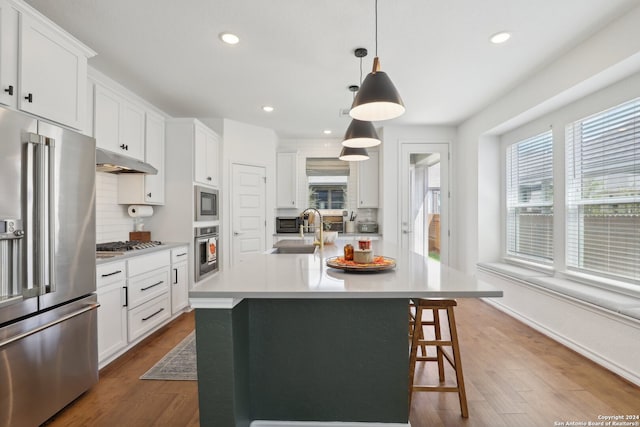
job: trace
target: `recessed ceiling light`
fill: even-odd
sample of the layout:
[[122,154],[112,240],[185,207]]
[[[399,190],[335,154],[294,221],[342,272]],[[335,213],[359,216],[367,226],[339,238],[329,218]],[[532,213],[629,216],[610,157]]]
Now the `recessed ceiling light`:
[[327,129],[322,132],[327,135],[328,135],[332,133],[332,131],[328,129]]
[[503,32],[505,31],[494,34],[490,37],[490,41],[495,44],[500,44],[505,42],[510,39],[511,35],[509,32]]
[[240,40],[238,36],[232,33],[225,32],[221,33],[220,33],[219,37],[224,43],[232,45],[238,44]]
[[266,112],[272,112],[274,111],[274,107],[272,106],[266,105],[262,107],[262,110]]

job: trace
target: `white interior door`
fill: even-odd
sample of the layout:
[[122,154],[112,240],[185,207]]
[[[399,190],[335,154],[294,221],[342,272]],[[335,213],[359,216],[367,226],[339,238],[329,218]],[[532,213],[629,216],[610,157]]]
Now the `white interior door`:
[[400,149],[399,164],[401,188],[401,193],[399,234],[402,247],[409,249],[443,263],[448,263],[448,246],[449,164],[448,144],[400,143]]
[[266,171],[264,167],[236,164],[232,164],[232,207],[231,214],[232,220],[231,224],[232,252],[231,265],[242,262],[246,255],[266,251]]

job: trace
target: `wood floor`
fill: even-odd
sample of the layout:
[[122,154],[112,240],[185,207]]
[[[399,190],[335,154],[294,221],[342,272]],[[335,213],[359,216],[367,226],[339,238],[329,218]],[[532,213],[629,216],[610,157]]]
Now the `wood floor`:
[[[461,418],[456,393],[414,393],[410,419],[412,427],[441,426],[521,427],[552,426],[568,421],[597,422],[599,415],[640,415],[640,389],[481,301],[460,299],[456,314],[470,415],[468,419]],[[98,384],[48,422],[46,426],[198,426],[197,382],[193,381],[153,381],[137,379],[187,335],[194,327],[193,312],[184,315],[102,370]],[[422,368],[417,373],[417,378],[424,382],[437,376],[434,370]],[[455,378],[448,372],[448,378]]]

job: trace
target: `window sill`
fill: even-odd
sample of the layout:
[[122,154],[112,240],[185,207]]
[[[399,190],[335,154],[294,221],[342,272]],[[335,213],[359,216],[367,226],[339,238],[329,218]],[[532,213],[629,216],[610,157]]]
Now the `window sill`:
[[496,262],[492,263],[478,263],[479,270],[491,272],[540,288],[547,290],[620,314],[640,320],[640,296],[609,287],[604,282],[588,283],[578,280],[575,274],[571,276],[555,277],[550,274],[545,274],[539,271],[514,265],[504,262]]

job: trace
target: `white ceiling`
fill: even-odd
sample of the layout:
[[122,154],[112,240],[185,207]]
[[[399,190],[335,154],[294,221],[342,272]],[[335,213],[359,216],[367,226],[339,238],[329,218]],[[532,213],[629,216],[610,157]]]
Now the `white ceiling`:
[[[281,138],[324,138],[323,129],[332,129],[334,137],[343,135],[350,119],[338,113],[351,105],[352,96],[346,87],[359,81],[359,60],[352,54],[356,47],[366,47],[370,52],[363,62],[364,75],[370,71],[375,49],[374,0],[53,0],[26,1],[97,52],[90,64],[174,117],[222,117],[274,129]],[[378,50],[383,70],[387,72],[403,97],[408,112],[390,124],[457,124],[469,117],[531,74],[630,9],[640,4],[639,0],[378,0]],[[503,29],[513,33],[511,40],[502,46],[489,43],[489,36]],[[217,37],[223,30],[238,34],[242,42],[235,46],[224,45]],[[260,109],[265,104],[274,105],[275,111],[269,115]]]

